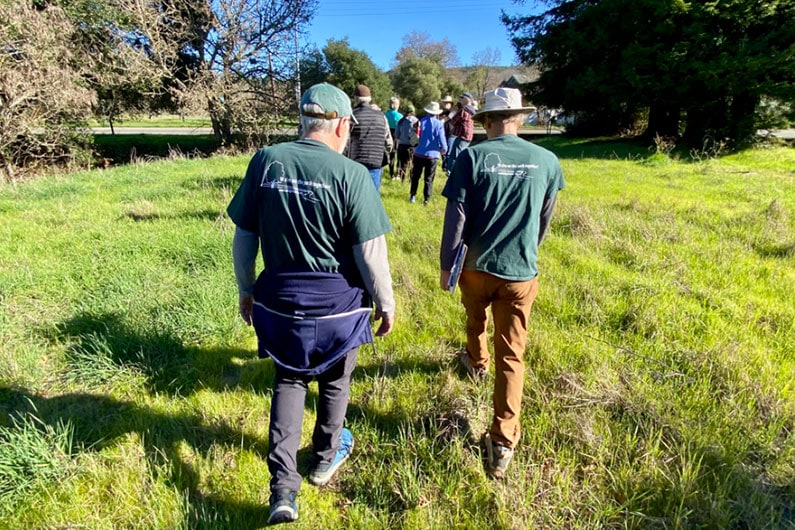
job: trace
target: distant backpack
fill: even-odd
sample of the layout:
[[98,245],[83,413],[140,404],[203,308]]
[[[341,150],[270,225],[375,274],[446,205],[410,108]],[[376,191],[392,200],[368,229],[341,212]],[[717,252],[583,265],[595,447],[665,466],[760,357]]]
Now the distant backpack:
[[419,123],[418,121],[417,126],[411,126],[411,129],[409,134],[410,142],[411,145],[414,146],[418,145],[420,137],[419,136]]

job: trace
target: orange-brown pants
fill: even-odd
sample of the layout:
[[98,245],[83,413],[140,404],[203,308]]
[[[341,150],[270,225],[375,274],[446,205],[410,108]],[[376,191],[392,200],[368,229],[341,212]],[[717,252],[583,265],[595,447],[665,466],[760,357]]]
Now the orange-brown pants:
[[488,320],[487,309],[490,304],[494,321],[494,335],[495,379],[493,396],[494,416],[490,431],[491,438],[497,443],[515,449],[521,435],[519,422],[523,389],[524,369],[523,358],[527,340],[527,325],[532,305],[538,292],[538,278],[527,281],[510,281],[479,271],[463,270],[459,281],[462,302],[466,310],[467,350],[472,366],[486,368],[490,360],[487,331]]

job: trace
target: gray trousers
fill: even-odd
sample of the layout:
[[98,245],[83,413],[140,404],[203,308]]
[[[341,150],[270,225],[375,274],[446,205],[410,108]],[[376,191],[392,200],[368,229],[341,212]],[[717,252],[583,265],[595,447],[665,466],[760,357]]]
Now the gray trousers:
[[[308,384],[313,378],[292,372],[276,366],[276,372],[270,417],[268,465],[272,477],[270,485],[272,491],[277,489],[286,488],[292,491],[299,491],[302,479],[297,470],[297,454],[301,441],[302,423]],[[324,373],[314,377],[318,382],[318,395],[317,416],[312,438],[313,455],[318,463],[331,463],[339,447],[339,439],[345,419],[349,399],[351,375],[356,363],[358,347],[347,353],[345,358],[341,360]]]
[[465,140],[459,137],[455,137],[450,144],[445,162],[445,166],[444,168],[449,175],[452,171],[455,161],[460,153],[470,145],[470,141]]

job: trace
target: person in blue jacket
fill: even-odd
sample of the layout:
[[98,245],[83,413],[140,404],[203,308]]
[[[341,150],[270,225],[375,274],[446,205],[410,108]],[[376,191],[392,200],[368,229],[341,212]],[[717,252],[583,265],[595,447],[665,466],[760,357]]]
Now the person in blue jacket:
[[420,176],[424,174],[424,185],[423,189],[424,205],[428,204],[432,195],[433,183],[439,158],[446,153],[448,147],[442,122],[437,117],[442,111],[438,102],[432,101],[424,110],[427,114],[420,119],[420,131],[419,142],[414,151],[412,161],[410,196],[409,201],[412,203],[416,202],[416,195],[418,188]]
[[[349,98],[338,88],[326,83],[311,86],[303,95],[300,106],[301,137],[297,141],[273,145],[259,150],[250,161],[246,175],[226,211],[236,226],[233,242],[234,269],[239,291],[239,312],[246,324],[255,326],[260,355],[272,358],[276,369],[270,416],[268,464],[271,475],[269,524],[298,519],[296,496],[302,480],[295,465],[300,443],[307,385],[312,378],[318,381],[317,418],[312,436],[313,465],[307,480],[318,486],[326,485],[353,450],[353,435],[344,425],[348,402],[351,375],[356,362],[358,346],[372,340],[369,318],[373,301],[376,320],[381,320],[376,335],[387,335],[393,327],[395,308],[385,235],[392,228],[366,167],[343,156],[354,118]],[[259,249],[265,265],[258,278],[254,270]]]

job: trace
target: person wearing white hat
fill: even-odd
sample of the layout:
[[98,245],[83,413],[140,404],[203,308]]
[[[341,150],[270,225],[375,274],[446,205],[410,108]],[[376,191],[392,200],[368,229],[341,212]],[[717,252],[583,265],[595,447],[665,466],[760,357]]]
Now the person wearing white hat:
[[410,197],[409,201],[412,203],[416,202],[416,195],[418,188],[420,176],[424,174],[424,185],[423,189],[424,205],[428,204],[432,195],[433,182],[439,158],[446,153],[448,147],[443,126],[438,116],[442,111],[438,102],[432,101],[424,109],[427,115],[420,119],[420,131],[419,142],[414,151],[412,162]]
[[457,360],[468,375],[479,382],[486,373],[490,361],[487,330],[487,309],[490,305],[494,323],[493,345],[495,370],[492,423],[484,438],[488,473],[495,478],[503,478],[520,437],[520,416],[524,368],[523,357],[527,340],[527,323],[538,289],[537,252],[548,228],[558,192],[565,185],[559,161],[553,153],[518,137],[518,131],[527,113],[534,108],[522,105],[520,91],[509,88],[499,88],[487,93],[483,109],[474,115],[474,120],[482,122],[487,134],[487,140],[465,150],[458,157],[442,193],[447,199],[440,255],[440,281],[442,289],[450,289],[451,270],[461,245],[467,248],[458,282],[466,315],[466,347]]

